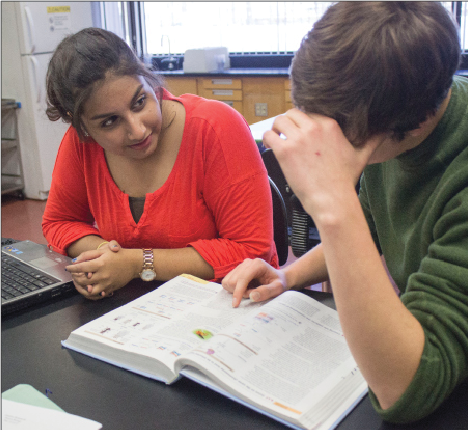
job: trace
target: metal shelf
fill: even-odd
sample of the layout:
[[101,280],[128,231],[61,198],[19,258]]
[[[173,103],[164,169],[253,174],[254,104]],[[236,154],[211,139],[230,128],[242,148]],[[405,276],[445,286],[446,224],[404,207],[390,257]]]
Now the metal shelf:
[[[12,99],[2,99],[1,107],[2,117],[2,136],[1,140],[2,160],[1,185],[1,194],[17,193],[22,198],[24,198],[23,190],[24,188],[24,179],[22,167],[20,150],[18,136],[18,127],[16,110],[20,108],[22,104]],[[16,162],[16,167],[19,172],[18,174],[5,171],[4,170],[3,160],[11,157],[16,157],[16,160],[12,158],[13,162]],[[10,136],[3,135],[7,133],[8,125],[10,126]]]

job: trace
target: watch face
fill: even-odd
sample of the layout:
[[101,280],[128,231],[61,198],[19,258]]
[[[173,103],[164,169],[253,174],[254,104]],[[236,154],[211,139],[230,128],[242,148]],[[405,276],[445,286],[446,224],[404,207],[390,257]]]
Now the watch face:
[[141,279],[145,281],[151,281],[155,279],[156,275],[157,274],[153,271],[148,269],[141,271]]

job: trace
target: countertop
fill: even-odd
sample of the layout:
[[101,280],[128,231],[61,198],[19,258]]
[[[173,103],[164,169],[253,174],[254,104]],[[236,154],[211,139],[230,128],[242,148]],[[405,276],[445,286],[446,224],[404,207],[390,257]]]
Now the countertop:
[[243,77],[289,77],[289,68],[286,67],[282,68],[230,68],[222,72],[200,73],[186,73],[182,70],[170,71],[160,71],[161,75],[169,77],[173,76],[176,77],[198,77],[207,76],[220,78]]

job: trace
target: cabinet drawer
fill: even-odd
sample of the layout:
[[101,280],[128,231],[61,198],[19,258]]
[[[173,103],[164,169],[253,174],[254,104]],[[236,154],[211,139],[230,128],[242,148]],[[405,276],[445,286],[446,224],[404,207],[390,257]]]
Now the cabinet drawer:
[[210,89],[202,88],[198,91],[200,96],[208,99],[212,99],[224,101],[242,101],[243,97],[242,96],[242,90],[238,89]]
[[199,89],[238,89],[242,89],[242,79],[218,78],[209,78],[211,79],[203,78],[199,78]]

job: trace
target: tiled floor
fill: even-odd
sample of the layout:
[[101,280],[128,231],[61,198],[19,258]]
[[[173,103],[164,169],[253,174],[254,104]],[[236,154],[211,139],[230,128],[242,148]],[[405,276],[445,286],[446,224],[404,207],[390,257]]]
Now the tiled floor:
[[7,195],[2,195],[1,212],[1,236],[5,238],[11,238],[19,240],[24,240],[28,239],[38,243],[48,244],[42,234],[41,222],[46,202],[37,200],[28,200],[30,199],[21,200],[13,196]]
[[[19,240],[31,240],[37,243],[48,244],[42,234],[41,222],[46,203],[46,201],[33,200],[29,199],[21,200],[14,196],[6,195],[2,195],[1,214],[1,237],[6,238],[11,238]],[[289,252],[288,259],[285,265],[290,264],[297,259],[295,258],[290,247]],[[309,288],[319,291],[322,291],[322,285],[318,284]]]

